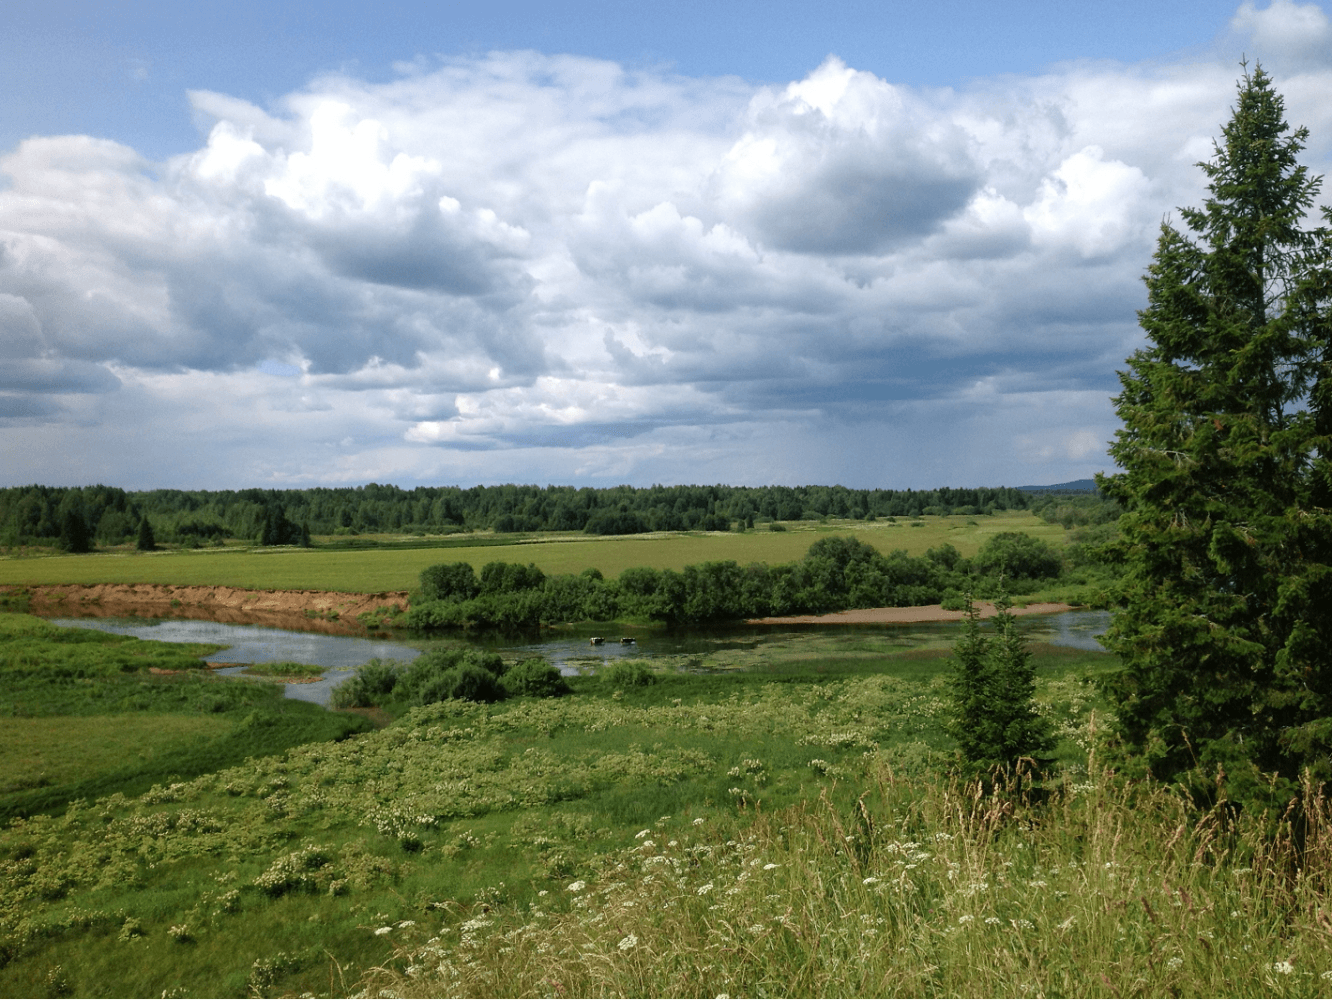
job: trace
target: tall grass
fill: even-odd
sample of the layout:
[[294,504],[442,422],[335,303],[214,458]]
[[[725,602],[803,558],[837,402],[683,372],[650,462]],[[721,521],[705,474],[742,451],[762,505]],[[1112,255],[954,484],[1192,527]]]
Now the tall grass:
[[1105,774],[1040,795],[938,777],[903,778],[876,764],[861,795],[832,792],[781,811],[725,821],[666,817],[581,869],[560,888],[522,906],[486,900],[470,906],[446,905],[442,919],[383,929],[397,944],[396,959],[366,976],[362,996],[1311,996],[1332,993],[1332,926],[1328,879],[1332,857],[1332,812],[1322,794],[1307,788],[1309,808],[1298,824],[1288,816],[1277,829],[1219,806],[1207,811],[1160,785],[1130,785]]

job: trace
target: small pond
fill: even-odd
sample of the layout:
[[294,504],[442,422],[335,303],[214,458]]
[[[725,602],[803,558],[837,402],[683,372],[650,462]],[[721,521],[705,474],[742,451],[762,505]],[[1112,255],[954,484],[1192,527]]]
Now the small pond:
[[[566,674],[595,672],[599,665],[617,659],[656,659],[675,667],[704,669],[741,664],[761,647],[788,648],[795,643],[824,645],[830,654],[873,648],[906,649],[951,644],[961,627],[958,622],[887,625],[704,626],[683,628],[632,628],[608,634],[592,627],[549,629],[520,634],[495,632],[437,638],[369,639],[191,619],[93,618],[54,618],[53,624],[89,628],[160,641],[214,643],[229,647],[208,658],[210,662],[236,664],[288,661],[329,668],[320,682],[286,684],[287,697],[328,705],[332,688],[352,674],[356,667],[374,658],[411,661],[424,649],[465,644],[498,652],[510,660],[542,655]],[[1021,630],[1032,641],[1099,651],[1098,637],[1109,625],[1108,611],[1074,611],[1018,619]],[[240,673],[242,666],[220,668],[222,674]],[[603,644],[591,645],[593,635],[603,635]]]

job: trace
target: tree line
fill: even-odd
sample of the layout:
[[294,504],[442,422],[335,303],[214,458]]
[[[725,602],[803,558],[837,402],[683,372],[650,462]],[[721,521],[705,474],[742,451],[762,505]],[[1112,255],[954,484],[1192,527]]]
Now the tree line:
[[[65,488],[36,485],[0,489],[0,546],[50,545],[77,552],[80,545],[118,545],[135,541],[146,518],[155,541],[189,545],[219,544],[225,538],[253,540],[262,544],[308,544],[309,535],[349,535],[380,532],[434,534],[473,530],[506,532],[579,531],[597,534],[628,534],[652,531],[723,530],[756,522],[832,518],[918,517],[924,515],[988,515],[999,511],[1029,508],[1029,495],[1012,488],[944,488],[933,490],[855,490],[840,486],[668,486],[603,488],[521,485],[401,488],[373,483],[362,487],[218,491],[159,490],[132,492],[103,485]],[[70,545],[71,531],[82,540]]]
[[519,627],[550,623],[628,619],[680,624],[731,621],[774,615],[817,614],[853,608],[942,604],[962,607],[967,593],[982,597],[998,595],[1003,585],[1018,592],[1059,576],[1062,566],[1059,555],[1045,542],[1017,532],[1002,532],[989,539],[973,559],[964,559],[953,545],[944,544],[913,558],[901,550],[885,553],[850,536],[836,536],[818,539],[800,561],[772,566],[721,561],[688,566],[679,571],[640,567],[627,569],[614,580],[606,580],[598,570],[548,576],[534,566],[492,561],[477,573],[469,563],[439,564],[422,571],[420,599],[414,599],[406,623],[414,627],[432,629],[480,626]]

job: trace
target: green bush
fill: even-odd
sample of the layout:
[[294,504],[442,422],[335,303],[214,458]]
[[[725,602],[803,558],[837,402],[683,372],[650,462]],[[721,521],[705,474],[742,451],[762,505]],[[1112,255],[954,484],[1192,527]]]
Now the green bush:
[[554,697],[570,692],[569,684],[556,667],[538,657],[522,661],[507,672],[502,679],[502,686],[512,696],[543,697]]
[[657,676],[644,661],[625,661],[612,664],[607,668],[599,672],[602,680],[616,688],[635,687],[645,687],[657,683]]
[[432,674],[419,688],[416,699],[418,704],[425,705],[452,699],[486,703],[492,703],[505,699],[506,693],[495,674],[473,663],[463,663],[458,666]]
[[333,689],[330,700],[332,707],[342,709],[361,707],[370,707],[382,704],[395,689],[403,664],[398,661],[385,661],[375,658],[360,666],[353,676]]

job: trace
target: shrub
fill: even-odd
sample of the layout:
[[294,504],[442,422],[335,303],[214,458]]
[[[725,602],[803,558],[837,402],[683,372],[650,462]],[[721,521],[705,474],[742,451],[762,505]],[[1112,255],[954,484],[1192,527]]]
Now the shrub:
[[433,674],[420,688],[417,697],[418,703],[422,705],[453,699],[487,703],[503,700],[506,694],[495,674],[472,663],[464,663],[459,666]]
[[522,661],[507,672],[502,679],[502,686],[511,696],[552,697],[568,693],[570,688],[566,680],[555,667],[542,658],[537,657]]
[[632,687],[645,687],[656,683],[657,677],[644,661],[624,661],[612,664],[599,674],[605,682],[617,688]]
[[371,660],[359,667],[353,676],[332,690],[330,701],[332,707],[342,709],[360,707],[370,707],[381,704],[395,689],[404,664],[397,661],[383,661],[377,658]]

